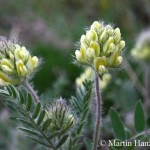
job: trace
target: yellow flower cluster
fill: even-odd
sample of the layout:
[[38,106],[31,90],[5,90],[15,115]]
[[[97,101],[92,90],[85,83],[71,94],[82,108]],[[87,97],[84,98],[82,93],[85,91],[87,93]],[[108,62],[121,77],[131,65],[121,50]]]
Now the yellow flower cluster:
[[[83,73],[76,79],[76,86],[78,87],[85,88],[83,87],[83,83],[85,80],[89,80],[92,81],[94,75],[92,69],[89,67],[87,67]],[[111,75],[108,73],[107,73],[103,75],[102,79],[99,80],[99,86],[101,90],[104,90],[107,86],[111,79]]]
[[136,43],[135,47],[131,50],[131,54],[135,59],[140,60],[138,59],[146,61],[150,61],[150,28],[149,30],[143,31],[139,36]]
[[22,48],[20,45],[12,43],[13,42],[8,41],[4,40],[6,41],[1,40],[3,41],[0,41],[0,85],[3,86],[4,86],[8,84],[16,85],[20,84],[20,83],[23,79],[29,75],[34,71],[38,64],[38,59],[36,56],[32,57],[29,52],[24,46]]
[[113,29],[113,27],[109,25],[106,25],[106,27],[103,23],[96,21],[91,25],[90,30],[86,31],[86,34],[81,36],[80,43],[80,49],[75,51],[76,58],[79,63],[90,66],[98,73],[101,78],[107,72],[109,67],[114,68],[115,66],[115,68],[119,66],[123,60],[121,53],[122,50],[125,46],[125,41],[121,40],[121,35],[120,30],[119,28]]

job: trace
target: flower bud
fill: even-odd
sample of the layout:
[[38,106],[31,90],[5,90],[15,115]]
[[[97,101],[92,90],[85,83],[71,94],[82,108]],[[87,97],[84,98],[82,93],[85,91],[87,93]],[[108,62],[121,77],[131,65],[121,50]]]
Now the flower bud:
[[48,115],[50,119],[52,119],[51,125],[50,127],[50,131],[64,131],[66,132],[70,130],[70,129],[73,125],[75,121],[73,114],[71,114],[71,113],[68,106],[66,104],[65,100],[64,100],[62,98],[58,99],[54,104],[53,103],[49,110],[48,113],[49,111],[49,115]]
[[38,62],[38,59],[35,55],[34,57],[30,57],[27,63],[27,67],[30,71],[34,70],[37,66]]
[[108,31],[104,30],[99,38],[100,42],[103,43],[107,40],[108,37],[107,32]]
[[94,58],[96,54],[95,53],[94,49],[92,48],[88,48],[86,52],[87,57],[91,60],[92,59]]
[[106,32],[108,36],[112,36],[113,32],[114,32],[113,28],[109,25],[108,24],[105,28]]
[[116,43],[120,41],[121,37],[120,29],[118,28],[117,27],[114,31],[114,39]]
[[107,71],[107,70],[104,65],[100,65],[98,71],[99,75],[103,76]]
[[92,25],[91,24],[91,29],[97,31],[95,32],[99,32],[101,28],[101,26],[98,21],[94,21]]
[[123,41],[120,41],[119,45],[119,49],[122,50],[125,46],[125,41],[121,40]]
[[15,45],[16,48],[14,54],[15,52],[15,59],[18,60],[23,60],[21,61],[26,62],[27,61],[29,57],[29,53],[26,49],[25,47],[20,47],[19,45]]
[[2,72],[4,71],[0,71],[0,86],[5,86],[9,84],[16,85],[21,81],[17,78],[12,78],[14,77],[7,75],[9,74]]
[[22,60],[18,60],[17,62],[16,60],[16,66],[18,74],[20,77],[25,77],[26,76],[28,72],[26,66],[25,68],[24,64]]
[[10,74],[10,75],[14,73],[13,69],[12,69],[6,65],[1,65],[3,71],[6,73]]
[[102,66],[106,66],[106,58],[104,57],[96,57],[94,60],[94,68],[97,72],[99,70],[99,66],[102,65]]
[[95,55],[95,56],[99,56],[100,52],[100,47],[98,43],[93,41],[92,42],[91,40],[90,45],[89,47],[93,49],[94,49]]
[[10,51],[9,50],[8,54],[11,61],[14,61],[15,58],[12,52]]
[[97,41],[98,39],[96,32],[93,30],[89,30],[91,31],[87,31],[86,36],[86,40],[87,38],[88,42],[93,41]]
[[105,43],[103,47],[103,52],[107,52],[109,48],[110,44],[114,42],[114,38],[113,37],[109,37],[109,38]]
[[14,65],[12,61],[8,59],[2,59],[1,61],[1,65],[5,65],[12,69],[14,69]]
[[80,39],[80,43],[86,43],[86,36],[84,35],[82,35]]
[[80,51],[78,50],[76,50],[75,53],[77,61],[82,61],[82,56]]
[[122,56],[118,56],[116,60],[115,65],[117,66],[121,64],[123,60],[123,57]]
[[115,47],[116,48],[114,43],[111,43],[109,46],[108,50],[105,52],[109,55],[111,52],[115,51]]

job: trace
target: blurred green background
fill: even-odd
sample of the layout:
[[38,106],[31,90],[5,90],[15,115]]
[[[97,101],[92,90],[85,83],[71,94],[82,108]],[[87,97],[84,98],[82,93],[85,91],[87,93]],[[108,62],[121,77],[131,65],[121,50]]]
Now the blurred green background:
[[[83,71],[72,63],[77,41],[79,41],[81,35],[85,32],[84,29],[92,24],[93,21],[98,20],[103,20],[106,24],[110,23],[120,28],[123,38],[126,42],[126,49],[124,52],[124,56],[138,73],[139,80],[142,80],[143,76],[143,70],[140,65],[132,61],[130,55],[130,51],[134,46],[136,37],[139,33],[150,25],[150,4],[149,0],[127,0],[123,1],[119,0],[53,0],[0,0],[0,35],[5,36],[9,39],[17,41],[30,50],[33,55],[36,55],[41,58],[41,66],[31,81],[36,90],[41,97],[42,101],[45,102],[49,101],[54,98],[57,98],[61,96],[68,99],[75,93],[75,80],[79,75]],[[142,95],[136,89],[130,81],[128,76],[124,68],[127,64],[124,64],[123,68],[117,71],[112,71],[113,79],[106,89],[102,92],[104,101],[103,106],[104,123],[107,124],[103,130],[103,137],[106,138],[110,137],[111,129],[108,122],[109,122],[108,111],[111,106],[115,107],[120,113],[123,116],[127,126],[132,125],[132,113],[135,103],[138,99],[142,99]],[[41,147],[36,145],[23,137],[21,132],[16,129],[16,124],[12,122],[9,118],[11,111],[7,109],[0,100],[0,150],[28,150],[32,145],[33,149],[41,149]],[[93,129],[89,125],[87,128]]]

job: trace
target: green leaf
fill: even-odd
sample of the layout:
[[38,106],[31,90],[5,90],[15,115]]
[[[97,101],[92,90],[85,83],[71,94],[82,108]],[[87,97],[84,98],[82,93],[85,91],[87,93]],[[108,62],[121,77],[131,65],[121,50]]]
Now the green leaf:
[[11,110],[16,111],[14,107],[12,105],[8,104],[7,105]]
[[0,88],[0,94],[6,96],[10,96],[10,95],[8,91],[2,90]]
[[10,85],[8,85],[7,88],[8,90],[8,87],[10,92],[11,90],[11,94],[15,99],[17,96],[17,94],[14,86]]
[[47,119],[44,123],[42,129],[42,131],[45,131],[49,126],[52,120],[53,119]]
[[55,137],[60,135],[60,131],[56,131],[52,133],[48,138],[49,139],[53,139]]
[[36,119],[39,113],[41,108],[41,104],[38,102],[36,105],[32,118],[35,119]]
[[50,148],[52,147],[48,144],[44,142],[39,139],[37,139],[34,137],[26,135],[27,138],[29,138],[37,143],[38,143],[45,146],[49,148]]
[[11,89],[7,86],[6,85],[7,92],[8,90],[9,95],[12,95]]
[[68,135],[64,135],[61,140],[60,140],[56,146],[57,149],[63,145],[61,144],[64,144],[68,138]]
[[83,135],[78,135],[74,138],[73,142],[76,143],[78,143],[79,139],[83,138]]
[[87,108],[83,110],[82,117],[83,120],[86,116],[89,110],[88,106]]
[[87,102],[85,102],[83,106],[83,110],[87,109],[89,104],[88,100]]
[[80,143],[79,143],[73,147],[73,150],[79,150],[81,148],[82,144]]
[[32,135],[39,136],[40,135],[41,136],[39,133],[33,130],[26,128],[22,127],[18,127],[18,129],[28,133]]
[[72,100],[73,105],[76,106],[80,113],[81,112],[82,112],[81,104],[80,104],[78,99],[77,98],[72,96],[71,100]]
[[34,128],[34,127],[31,122],[28,121],[22,118],[17,118],[17,120],[23,124],[23,125]]
[[69,140],[69,145],[68,150],[72,150],[73,144],[73,142],[71,138]]
[[81,122],[78,128],[77,129],[77,134],[80,134],[83,127],[85,123],[86,122]]
[[10,117],[8,118],[13,121],[17,121],[17,117],[12,116]]
[[141,101],[138,101],[135,106],[134,119],[134,125],[137,132],[141,132],[142,131],[145,129],[145,117],[144,112]]
[[116,138],[121,140],[125,140],[126,138],[126,134],[124,126],[117,112],[112,108],[110,110],[110,116],[113,129],[115,137]]
[[40,125],[43,120],[45,116],[45,110],[43,110],[40,114],[39,119],[38,117],[37,125]]
[[19,100],[22,105],[24,102],[24,97],[21,91],[19,89]]
[[68,130],[69,130],[69,129],[72,125],[74,121],[72,121],[72,122],[68,124],[67,122],[68,126],[60,133],[63,134]]
[[32,98],[31,94],[28,93],[27,102],[26,106],[26,110],[29,112],[31,108],[32,104]]
[[86,150],[91,150],[92,148],[92,141],[90,139],[86,138],[84,141],[86,148]]

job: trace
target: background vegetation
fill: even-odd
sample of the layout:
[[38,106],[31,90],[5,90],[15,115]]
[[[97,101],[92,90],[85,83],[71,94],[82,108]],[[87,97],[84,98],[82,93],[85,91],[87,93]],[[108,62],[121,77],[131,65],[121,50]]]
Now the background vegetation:
[[[144,67],[142,63],[134,61],[130,55],[130,51],[134,46],[136,37],[139,33],[150,25],[150,12],[149,8],[150,4],[149,0],[128,0],[124,1],[116,0],[87,0],[86,2],[83,0],[58,0],[54,1],[50,0],[28,0],[24,1],[16,0],[0,0],[0,35],[5,36],[13,40],[17,40],[31,50],[32,54],[41,58],[42,63],[40,68],[32,80],[33,85],[44,103],[51,101],[53,98],[64,97],[68,99],[75,93],[75,80],[83,70],[72,64],[72,56],[76,48],[76,43],[84,32],[84,29],[90,25],[94,20],[102,20],[106,23],[110,23],[120,28],[123,37],[126,42],[126,49],[124,53],[125,58],[132,67],[136,74],[139,81],[144,82]],[[103,114],[104,118],[102,122],[106,125],[103,128],[103,139],[112,139],[112,129],[110,125],[110,119],[108,111],[109,111],[110,107],[114,107],[123,119],[127,127],[133,128],[133,110],[137,100],[141,99],[144,105],[146,116],[146,118],[149,128],[150,122],[149,110],[146,105],[143,94],[134,85],[129,76],[130,72],[125,69],[128,64],[125,62],[123,68],[118,71],[112,71],[113,79],[102,93],[103,95]],[[21,150],[27,150],[32,146],[35,150],[42,148],[21,135],[23,134],[16,128],[16,123],[8,119],[12,112],[6,108],[0,99],[0,150]],[[90,124],[85,127],[89,129],[88,135],[91,136],[92,128]]]

